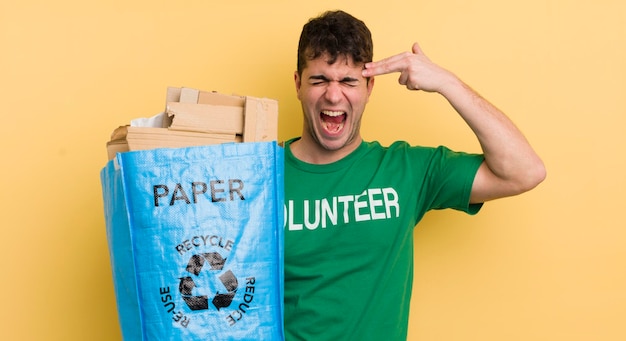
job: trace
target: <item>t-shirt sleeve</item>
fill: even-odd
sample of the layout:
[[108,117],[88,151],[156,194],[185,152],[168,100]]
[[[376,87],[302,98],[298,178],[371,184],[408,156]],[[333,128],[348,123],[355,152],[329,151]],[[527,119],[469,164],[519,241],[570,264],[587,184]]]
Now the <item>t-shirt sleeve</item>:
[[482,206],[482,203],[474,204],[469,203],[473,182],[479,167],[484,159],[483,154],[474,154],[452,151],[446,147],[440,146],[434,150],[428,169],[427,179],[428,197],[432,198],[430,204],[430,209],[442,209],[449,208],[465,212],[472,215],[478,213]]

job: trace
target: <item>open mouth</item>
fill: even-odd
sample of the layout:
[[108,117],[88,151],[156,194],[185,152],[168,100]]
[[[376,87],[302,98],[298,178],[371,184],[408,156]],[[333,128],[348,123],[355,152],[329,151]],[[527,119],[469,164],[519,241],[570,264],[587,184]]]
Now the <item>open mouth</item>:
[[346,118],[346,113],[341,111],[331,111],[325,110],[320,113],[323,128],[330,133],[338,133],[343,129]]

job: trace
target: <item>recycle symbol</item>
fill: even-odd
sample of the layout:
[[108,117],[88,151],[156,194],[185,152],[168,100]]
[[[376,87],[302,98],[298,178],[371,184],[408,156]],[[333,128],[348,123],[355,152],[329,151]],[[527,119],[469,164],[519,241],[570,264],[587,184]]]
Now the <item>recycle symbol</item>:
[[[204,265],[208,262],[211,272],[216,271],[220,271],[223,269],[226,259],[216,252],[211,252],[194,255],[191,257],[186,268],[186,271],[198,277],[202,270]],[[193,291],[196,285],[192,276],[180,277],[179,290],[183,299],[187,305],[191,310],[206,310],[209,306],[208,302],[209,300],[207,295],[193,295]],[[212,304],[218,309],[230,306],[232,302],[238,287],[238,283],[237,279],[230,269],[218,276],[218,277],[227,291],[226,293],[216,293],[212,300]]]

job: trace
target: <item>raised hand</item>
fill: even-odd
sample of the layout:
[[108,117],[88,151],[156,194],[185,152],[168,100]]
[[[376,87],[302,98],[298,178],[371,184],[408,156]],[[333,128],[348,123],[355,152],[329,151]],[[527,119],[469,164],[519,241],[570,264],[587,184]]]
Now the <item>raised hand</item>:
[[412,47],[412,52],[405,52],[377,61],[364,64],[365,68],[362,73],[364,77],[368,77],[399,72],[398,82],[402,85],[406,86],[408,90],[421,90],[429,92],[442,92],[447,83],[456,79],[455,75],[434,63],[423,53],[418,43],[414,43]]

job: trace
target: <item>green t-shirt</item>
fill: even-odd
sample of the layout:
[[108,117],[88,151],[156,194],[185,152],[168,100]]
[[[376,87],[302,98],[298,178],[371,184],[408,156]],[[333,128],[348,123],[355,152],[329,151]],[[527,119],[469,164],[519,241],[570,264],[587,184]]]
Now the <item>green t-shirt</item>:
[[383,147],[377,142],[364,142],[350,155],[334,163],[323,165],[306,164],[295,158],[289,148],[290,141],[285,142],[285,340],[343,340],[406,340],[413,271],[413,228],[429,209],[451,208],[475,214],[482,205],[468,205],[472,183],[477,170],[483,159],[482,155],[453,152],[446,148],[411,147],[405,142],[397,142],[388,147]]

